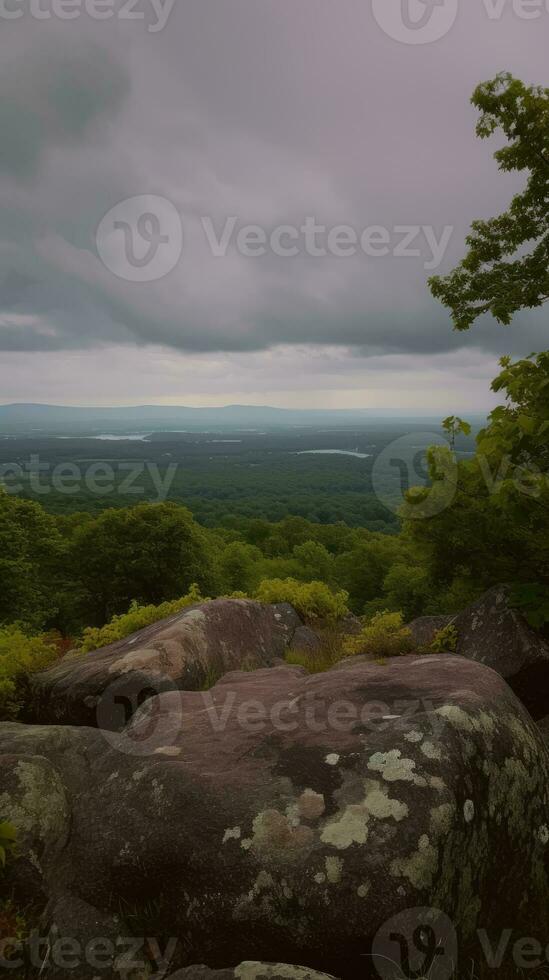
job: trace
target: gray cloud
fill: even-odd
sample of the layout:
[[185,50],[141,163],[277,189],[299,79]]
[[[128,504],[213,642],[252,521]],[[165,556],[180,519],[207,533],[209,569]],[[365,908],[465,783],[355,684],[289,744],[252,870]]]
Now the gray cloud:
[[[510,330],[486,321],[464,336],[453,333],[446,313],[426,290],[425,247],[416,258],[313,258],[309,256],[246,258],[231,248],[224,259],[211,256],[200,219],[207,215],[219,229],[229,216],[270,229],[284,222],[299,226],[309,214],[328,226],[427,225],[455,228],[441,271],[458,261],[471,219],[500,212],[522,181],[497,173],[492,146],[474,140],[475,115],[468,102],[474,84],[506,67],[531,82],[547,83],[545,33],[537,22],[518,19],[508,9],[500,21],[490,21],[482,4],[461,6],[456,26],[442,41],[420,47],[401,45],[381,33],[367,0],[303,0],[297,5],[241,0],[188,0],[175,6],[165,31],[151,36],[141,23],[37,22],[28,17],[2,24],[0,197],[0,348],[7,352],[105,351],[111,345],[199,353],[267,351],[278,346],[347,347],[359,360],[406,355],[428,359],[472,347],[493,358],[507,351],[520,355],[546,346],[546,312],[523,314]],[[141,194],[156,194],[171,200],[182,217],[185,243],[181,259],[167,277],[153,283],[127,283],[107,271],[98,258],[94,236],[103,215],[120,201]]]

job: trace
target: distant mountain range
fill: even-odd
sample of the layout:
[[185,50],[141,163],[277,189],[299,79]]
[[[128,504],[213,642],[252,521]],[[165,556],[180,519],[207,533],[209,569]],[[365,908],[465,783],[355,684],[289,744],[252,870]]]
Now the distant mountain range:
[[266,406],[229,405],[224,407],[198,408],[179,406],[83,407],[59,406],[21,403],[17,404],[0,405],[0,431],[4,434],[31,434],[36,435],[117,432],[143,432],[187,430],[198,431],[215,426],[224,429],[247,429],[326,425],[330,426],[375,424],[405,418],[409,421],[420,421],[422,416],[407,416],[403,413],[381,416],[369,411],[345,410],[306,410],[275,408]]

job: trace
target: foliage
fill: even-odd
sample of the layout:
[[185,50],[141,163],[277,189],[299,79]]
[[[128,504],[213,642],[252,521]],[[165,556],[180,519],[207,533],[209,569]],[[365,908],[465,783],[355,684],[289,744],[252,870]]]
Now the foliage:
[[373,658],[380,658],[400,656],[413,651],[415,647],[411,632],[405,627],[402,612],[395,612],[383,611],[375,614],[366,624],[358,635],[349,637],[345,640],[344,650],[347,655],[363,655]]
[[30,629],[41,630],[58,608],[62,589],[66,547],[55,521],[39,504],[11,496],[0,486],[0,625],[17,621],[25,623]]
[[318,581],[303,583],[291,578],[283,579],[265,580],[261,582],[255,596],[257,600],[266,603],[275,603],[288,602],[306,619],[320,619],[328,621],[335,621],[343,617],[347,612],[348,593],[341,591],[333,592],[325,583]]
[[197,603],[208,601],[201,593],[197,585],[193,584],[186,595],[178,599],[164,602],[156,606],[152,605],[142,606],[135,602],[130,605],[130,609],[126,614],[114,617],[104,626],[100,628],[89,627],[85,629],[79,647],[84,653],[107,646],[120,640],[137,631],[176,614],[186,608]]
[[457,649],[458,638],[458,632],[456,627],[452,622],[449,625],[436,632],[435,636],[430,646],[431,650],[436,653],[455,653]]
[[297,648],[290,648],[285,655],[285,661],[291,665],[304,667],[311,674],[324,672],[330,669],[347,656],[343,644],[343,637],[335,629],[328,629],[321,634],[319,646],[313,650],[305,650]]
[[428,612],[454,612],[493,585],[506,581],[516,588],[527,587],[528,611],[532,624],[544,621],[549,583],[549,449],[549,354],[545,353],[513,362],[508,357],[501,360],[502,371],[492,385],[494,392],[505,392],[506,400],[491,413],[486,427],[478,433],[476,454],[472,459],[453,461],[452,483],[440,464],[440,456],[430,455],[431,499],[447,496],[446,505],[425,520],[411,520],[403,508],[405,536],[425,568],[432,585],[434,599]]
[[7,821],[0,821],[0,868],[5,867],[8,856],[14,852],[17,844],[17,831],[14,825]]
[[502,129],[508,143],[494,154],[500,170],[506,172],[529,172],[524,191],[515,196],[507,212],[497,217],[473,222],[467,241],[468,254],[448,277],[435,276],[430,281],[431,292],[450,309],[455,328],[467,331],[480,315],[491,313],[501,324],[509,324],[518,310],[542,306],[549,296],[549,89],[526,85],[508,73],[503,73],[477,87],[471,101],[481,113],[476,134],[483,139]]
[[142,504],[121,510],[109,509],[94,520],[86,522],[76,530],[71,548],[71,557],[75,575],[81,586],[87,621],[101,624],[111,617],[125,612],[133,600],[142,605],[157,604],[183,596],[195,581],[203,589],[213,584],[212,557],[204,531],[196,523],[186,508],[170,503]]
[[45,668],[58,657],[57,646],[46,636],[28,636],[15,625],[0,629],[0,721],[16,718],[21,705],[21,688],[26,676],[37,671]]
[[469,436],[472,430],[471,425],[459,417],[457,416],[450,416],[442,421],[442,429],[447,433],[450,439],[451,448],[454,449],[457,435],[460,433]]
[[527,583],[521,586],[517,586],[512,590],[510,598],[511,604],[520,611],[530,625],[534,628],[540,629],[549,625],[549,588],[539,583]]

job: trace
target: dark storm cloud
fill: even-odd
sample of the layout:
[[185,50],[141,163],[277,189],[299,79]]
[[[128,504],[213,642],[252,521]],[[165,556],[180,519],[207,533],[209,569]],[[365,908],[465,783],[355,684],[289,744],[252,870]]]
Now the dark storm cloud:
[[[164,31],[151,36],[140,23],[36,22],[30,17],[1,23],[0,198],[0,348],[9,351],[76,351],[109,345],[161,346],[187,352],[254,352],[280,345],[346,346],[362,357],[411,354],[427,358],[469,345],[490,353],[525,353],[546,345],[546,313],[523,314],[509,331],[486,321],[464,336],[452,332],[446,312],[430,298],[427,288],[429,249],[423,239],[419,256],[395,255],[398,225],[431,226],[439,238],[446,225],[454,229],[439,271],[449,270],[462,254],[465,234],[472,218],[499,213],[522,181],[497,173],[490,146],[474,140],[475,116],[467,101],[476,82],[506,68],[532,82],[547,83],[546,56],[547,13],[542,24],[514,17],[509,4],[500,21],[490,20],[483,4],[463,6],[447,38],[418,48],[401,44],[384,35],[374,20],[369,0],[302,0],[296,5],[272,0],[187,0],[177,4]],[[99,259],[94,236],[103,216],[121,200],[146,193],[172,201],[183,222],[184,250],[169,275],[149,283],[132,283],[116,277]],[[303,254],[291,259],[272,254],[250,259],[231,246],[224,257],[213,257],[204,229],[205,218],[219,231],[230,216],[270,231],[282,223],[300,227],[308,215],[330,228],[346,223],[358,231],[375,224],[385,227],[392,243],[387,256],[319,257]]]
[[[8,50],[0,72],[0,89],[2,96],[0,107],[0,171],[18,178],[36,175],[41,158],[49,147],[83,143],[96,123],[117,113],[129,88],[129,79],[120,66],[98,44],[78,45],[71,51],[59,40],[26,53],[25,57],[10,57]],[[6,34],[11,30],[9,24],[2,27]]]

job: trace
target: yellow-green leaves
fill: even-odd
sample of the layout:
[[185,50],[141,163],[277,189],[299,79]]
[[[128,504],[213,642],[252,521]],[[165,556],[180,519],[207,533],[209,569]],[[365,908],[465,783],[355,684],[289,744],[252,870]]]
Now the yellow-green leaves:
[[0,866],[5,868],[7,858],[15,849],[17,841],[17,831],[14,825],[7,821],[0,822]]

